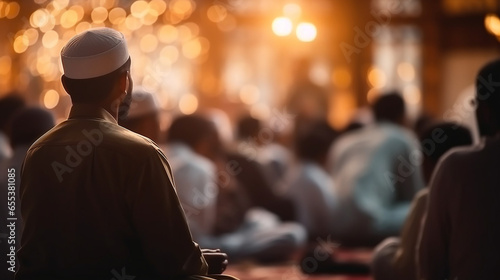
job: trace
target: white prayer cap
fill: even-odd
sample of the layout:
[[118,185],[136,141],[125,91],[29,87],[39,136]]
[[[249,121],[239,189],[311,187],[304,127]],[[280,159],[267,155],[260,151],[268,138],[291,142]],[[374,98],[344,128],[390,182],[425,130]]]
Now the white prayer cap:
[[95,28],[83,32],[71,38],[61,51],[61,58],[65,77],[72,79],[85,79],[99,77],[110,73],[121,67],[129,59],[129,55],[125,39],[122,33],[110,28]]
[[132,96],[132,102],[131,102],[127,117],[130,119],[143,116],[152,113],[156,113],[160,111],[160,105],[155,95],[141,87],[137,88],[139,89],[134,89]]

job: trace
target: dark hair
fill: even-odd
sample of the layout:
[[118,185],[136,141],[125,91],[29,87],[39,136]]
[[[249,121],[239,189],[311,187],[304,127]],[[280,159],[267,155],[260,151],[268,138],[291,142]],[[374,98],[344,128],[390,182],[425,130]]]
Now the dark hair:
[[423,129],[419,136],[420,141],[422,146],[424,155],[429,158],[436,164],[439,158],[451,149],[458,146],[471,145],[473,142],[472,136],[470,130],[465,127],[455,123],[449,122],[444,122],[440,123],[432,124]]
[[175,118],[168,131],[167,138],[167,142],[171,143],[176,142],[180,142],[185,144],[193,148],[202,140],[206,137],[217,135],[217,131],[213,123],[199,115],[186,115]]
[[41,108],[27,108],[18,112],[12,119],[12,124],[11,128],[10,139],[12,147],[20,145],[30,145],[33,143],[41,136],[49,130],[55,125],[54,118],[50,112]]
[[131,60],[130,58],[121,66],[112,72],[102,76],[86,79],[72,79],[63,75],[61,80],[66,91],[70,96],[73,103],[93,103],[105,100],[110,95],[112,90],[122,73],[130,69]]
[[497,122],[500,123],[500,60],[494,60],[483,67],[479,72],[476,78],[476,101],[481,102],[485,104],[491,108]]
[[304,160],[311,160],[315,161],[326,155],[331,145],[335,139],[337,135],[336,131],[325,121],[318,121],[314,123],[307,129],[304,132],[297,136],[295,146],[297,157]]
[[398,92],[393,91],[386,94],[381,95],[374,103],[372,107],[373,109],[374,116],[377,121],[387,121],[397,123],[405,116],[406,108],[404,100]]
[[0,131],[6,132],[9,123],[13,115],[20,110],[25,107],[25,102],[23,98],[19,94],[15,92],[11,92],[6,96],[0,99]]
[[237,135],[238,139],[242,139],[243,140],[254,137],[257,137],[261,128],[261,124],[259,120],[254,118],[250,116],[246,116],[241,118],[238,122],[237,127]]

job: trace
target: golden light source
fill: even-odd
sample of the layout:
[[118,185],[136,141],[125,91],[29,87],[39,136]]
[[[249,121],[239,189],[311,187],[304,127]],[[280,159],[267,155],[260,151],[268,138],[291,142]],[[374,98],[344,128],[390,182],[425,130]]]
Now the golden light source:
[[182,96],[179,101],[179,108],[180,112],[186,115],[188,115],[192,114],[197,110],[198,106],[198,98],[192,94],[189,93]]
[[370,85],[374,88],[381,88],[385,86],[387,81],[387,78],[385,73],[381,70],[377,68],[373,67],[368,71],[368,81]]
[[407,62],[401,62],[397,67],[397,72],[401,79],[405,81],[410,81],[414,80],[415,76],[415,69],[413,65],[411,63]]
[[44,95],[43,96],[43,105],[48,109],[52,109],[58,105],[59,101],[59,96],[58,92],[52,89],[47,91],[46,91]]
[[20,9],[20,5],[16,2],[11,2],[7,4],[5,8],[5,17],[8,19],[12,19],[16,17],[19,13]]
[[19,36],[17,36],[14,40],[13,44],[13,48],[16,53],[22,53],[26,51],[29,45],[29,40],[27,36],[23,35]]
[[49,20],[49,15],[50,15],[46,9],[38,9],[31,14],[30,19],[30,23],[32,27],[37,28],[41,27],[45,25],[46,25]]
[[60,22],[61,26],[64,28],[70,28],[74,26],[78,21],[78,13],[74,10],[71,9],[66,11],[61,15]]
[[200,43],[199,40],[195,39],[194,39],[187,42],[182,45],[182,52],[185,57],[189,59],[193,59],[199,56],[201,52],[202,48]]
[[349,71],[345,68],[338,68],[333,71],[332,76],[332,83],[337,87],[343,89],[347,88],[351,85],[352,79],[352,77]]
[[7,55],[5,56],[0,57],[0,75],[7,75],[10,71],[12,62],[10,56]]
[[166,46],[161,50],[160,55],[160,62],[167,65],[170,65],[176,62],[179,56],[179,52],[177,48],[173,46]]
[[136,1],[131,5],[130,10],[132,15],[137,18],[140,18],[144,16],[148,13],[149,5],[146,1],[145,1],[139,0],[141,1]]
[[207,16],[210,21],[217,23],[222,21],[226,18],[227,14],[227,10],[224,6],[216,4],[209,7],[209,9],[207,11]]
[[108,12],[106,8],[102,7],[98,7],[94,9],[93,10],[91,14],[92,21],[95,23],[103,23],[108,17]]
[[110,11],[108,16],[109,20],[112,24],[119,25],[126,21],[125,20],[127,15],[127,14],[125,10],[122,8],[119,7],[115,8]]
[[178,29],[171,25],[163,25],[158,31],[158,36],[160,41],[164,43],[171,43],[175,41],[178,37]]
[[291,20],[289,18],[285,17],[278,17],[273,21],[272,25],[272,29],[274,33],[278,36],[285,36],[290,35],[293,29],[293,24]]
[[250,110],[250,114],[253,118],[260,119],[268,119],[271,113],[269,108],[267,105],[263,104],[259,103],[261,104],[254,104]]
[[485,16],[484,23],[487,30],[487,31],[496,36],[500,36],[500,19],[494,14],[488,14]]
[[55,47],[57,44],[59,39],[59,35],[56,31],[52,30],[50,30],[45,33],[42,39],[42,43],[45,48],[49,49]]
[[305,42],[309,42],[314,41],[317,35],[317,30],[315,25],[311,23],[303,22],[298,25],[296,31],[297,38],[301,41]]

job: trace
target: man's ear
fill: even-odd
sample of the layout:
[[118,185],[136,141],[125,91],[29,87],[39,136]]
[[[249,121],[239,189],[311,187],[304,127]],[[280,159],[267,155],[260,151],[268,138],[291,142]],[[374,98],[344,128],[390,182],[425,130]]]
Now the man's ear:
[[129,84],[129,71],[124,71],[126,72],[121,73],[119,77],[119,80],[118,85],[120,93],[126,92],[128,90]]

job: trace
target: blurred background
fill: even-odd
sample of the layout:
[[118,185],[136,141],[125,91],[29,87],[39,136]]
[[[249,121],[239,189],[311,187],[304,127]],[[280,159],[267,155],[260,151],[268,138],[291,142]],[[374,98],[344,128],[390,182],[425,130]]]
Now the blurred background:
[[411,119],[415,120],[423,113],[439,118],[472,123],[466,115],[471,113],[468,100],[473,93],[474,76],[482,65],[499,54],[500,18],[500,0],[221,0],[90,0],[51,0],[17,1],[0,1],[0,97],[14,90],[20,92],[31,105],[40,105],[52,111],[59,122],[67,117],[71,103],[60,83],[62,71],[59,54],[62,47],[72,36],[89,28],[107,26],[121,31],[127,39],[132,58],[132,75],[135,83],[156,94],[162,107],[162,129],[166,129],[172,116],[191,113],[206,108],[217,108],[225,111],[233,121],[244,112],[263,120],[297,114],[311,114],[323,116],[337,129],[343,129],[352,119],[364,119],[363,108],[381,92],[392,89],[399,90],[407,103]]

